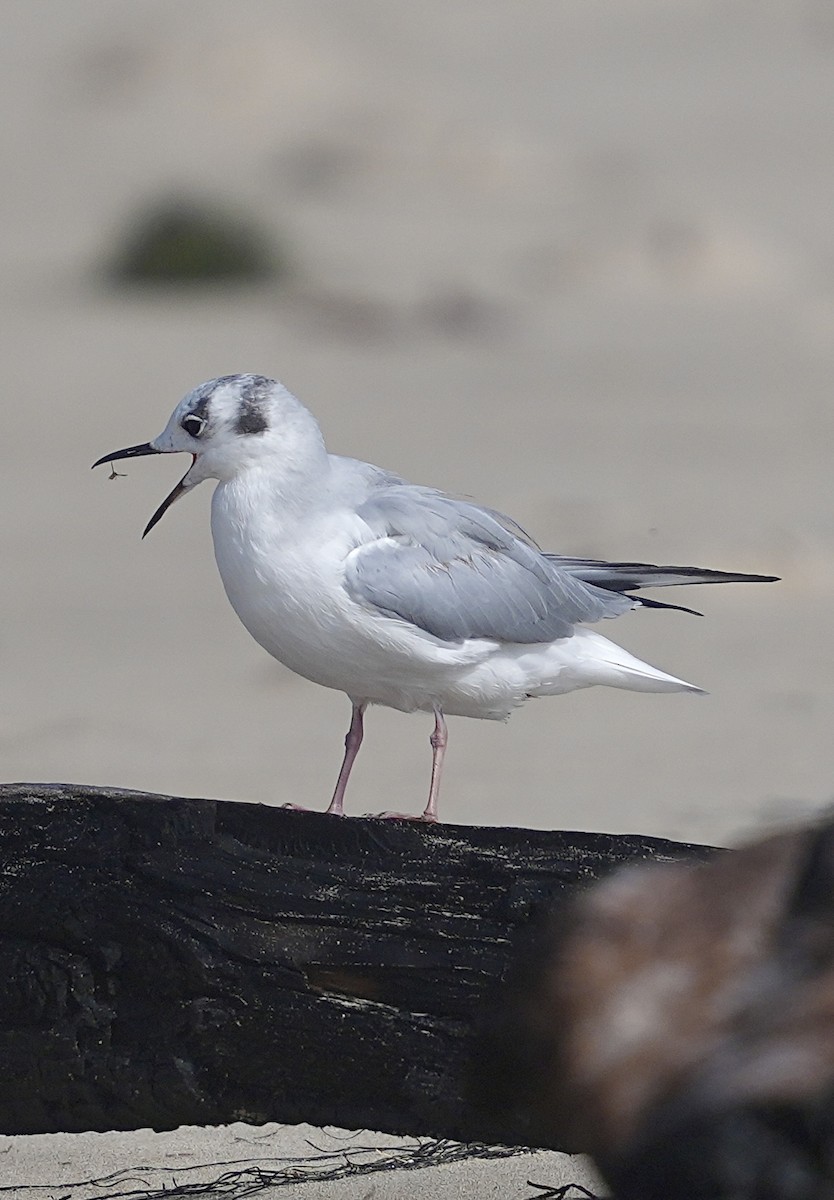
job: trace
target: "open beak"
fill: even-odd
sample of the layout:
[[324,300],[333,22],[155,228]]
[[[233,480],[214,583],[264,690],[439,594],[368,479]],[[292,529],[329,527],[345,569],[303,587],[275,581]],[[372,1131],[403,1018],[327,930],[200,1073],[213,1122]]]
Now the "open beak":
[[[186,484],[187,477],[195,461],[197,456],[192,454],[192,462],[187,472],[154,513],[145,527],[142,535],[143,539],[159,521],[167,510],[191,485]],[[123,449],[104,456],[93,464],[93,468],[105,464],[128,458],[153,455],[165,452],[154,447],[148,442]]]

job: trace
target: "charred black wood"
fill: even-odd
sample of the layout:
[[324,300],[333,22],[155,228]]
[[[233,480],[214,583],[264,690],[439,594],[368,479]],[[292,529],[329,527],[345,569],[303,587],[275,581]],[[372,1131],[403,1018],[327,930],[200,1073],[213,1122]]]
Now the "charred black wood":
[[[342,819],[251,804],[175,798],[84,786],[15,784],[0,787],[0,1124],[6,1134],[272,1121],[324,1124],[520,1144],[527,1136],[511,1115],[486,1118],[466,1096],[482,1001],[507,969],[516,934],[535,914],[626,862],[702,858],[708,850],[645,837]],[[558,1133],[542,1142],[558,1147]]]

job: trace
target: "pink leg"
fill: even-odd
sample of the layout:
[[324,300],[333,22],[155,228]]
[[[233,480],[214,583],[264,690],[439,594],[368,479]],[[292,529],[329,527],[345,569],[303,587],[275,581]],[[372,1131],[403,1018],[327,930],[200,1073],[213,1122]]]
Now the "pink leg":
[[345,753],[336,785],[331,802],[326,812],[331,815],[344,816],[343,801],[350,773],[363,739],[363,716],[366,705],[354,703],[350,727],[345,739]]
[[429,798],[422,817],[424,821],[434,822],[438,821],[437,808],[442,768],[448,740],[447,726],[442,713],[439,709],[435,711],[435,729],[430,738],[430,742],[432,749],[432,767]]
[[448,739],[447,726],[442,713],[438,708],[435,712],[435,729],[430,738],[430,742],[432,749],[432,767],[430,788],[428,800],[425,810],[419,817],[396,812],[384,812],[377,815],[384,819],[416,820],[432,823],[438,822],[437,808],[442,768]]
[[[345,753],[332,799],[325,813],[331,815],[344,816],[343,803],[347,784],[353,764],[363,739],[363,716],[366,705],[354,703],[351,724],[345,739]],[[311,811],[305,807],[290,803],[280,806],[295,811]]]

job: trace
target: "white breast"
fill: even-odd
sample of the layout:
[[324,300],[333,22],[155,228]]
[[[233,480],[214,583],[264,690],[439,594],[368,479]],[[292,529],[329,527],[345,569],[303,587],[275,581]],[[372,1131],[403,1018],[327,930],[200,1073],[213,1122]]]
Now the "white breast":
[[263,648],[293,671],[313,681],[355,697],[409,711],[442,703],[445,692],[459,671],[488,655],[490,643],[471,642],[451,647],[403,621],[378,614],[353,601],[343,586],[345,559],[352,549],[372,535],[353,511],[307,509],[290,514],[261,503],[235,480],[217,486],[212,503],[212,531],[217,563],[228,598],[245,627]]

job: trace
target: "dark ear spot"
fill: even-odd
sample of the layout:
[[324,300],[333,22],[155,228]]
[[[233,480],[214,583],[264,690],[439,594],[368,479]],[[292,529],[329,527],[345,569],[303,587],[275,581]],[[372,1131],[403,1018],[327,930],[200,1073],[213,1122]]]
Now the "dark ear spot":
[[238,413],[235,429],[238,434],[245,435],[252,435],[264,432],[268,427],[268,423],[262,410],[253,404],[244,401]]
[[263,376],[249,376],[241,390],[241,400],[235,427],[237,433],[243,435],[254,435],[266,431],[268,424],[266,413],[269,394],[273,386],[273,381]]

